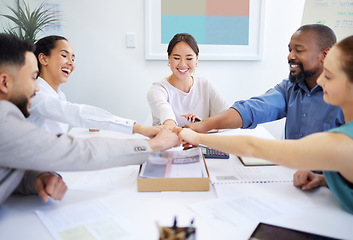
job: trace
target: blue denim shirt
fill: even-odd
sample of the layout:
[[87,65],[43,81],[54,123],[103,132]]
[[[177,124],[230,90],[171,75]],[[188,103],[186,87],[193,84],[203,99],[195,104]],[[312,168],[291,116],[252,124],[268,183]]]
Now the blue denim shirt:
[[287,78],[273,88],[269,90],[264,94],[245,101],[238,101],[233,104],[232,108],[236,109],[240,114],[243,120],[243,128],[255,128],[258,124],[277,120],[286,117],[285,134],[285,139],[298,139],[313,133],[326,131],[332,128],[338,127],[344,124],[344,117],[340,108],[335,106],[330,105],[324,102],[323,97],[323,92],[321,86],[316,85],[310,92],[305,82],[297,84],[292,84]]

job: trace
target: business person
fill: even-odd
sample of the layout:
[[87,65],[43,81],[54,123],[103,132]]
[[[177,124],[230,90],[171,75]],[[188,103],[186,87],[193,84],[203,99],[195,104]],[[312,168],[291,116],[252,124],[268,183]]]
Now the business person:
[[[316,84],[317,79],[323,71],[323,62],[329,50],[336,41],[335,33],[328,27],[317,23],[300,27],[292,36],[288,46],[289,50],[288,61],[290,68],[289,79],[284,80],[273,88],[268,90],[265,94],[248,100],[235,102],[231,108],[224,112],[216,116],[206,119],[199,123],[193,123],[185,126],[199,132],[206,132],[211,129],[244,128],[255,128],[258,124],[273,121],[286,117],[285,130],[285,139],[298,139],[313,133],[325,131],[344,124],[344,119],[342,111],[339,107],[330,105],[324,102],[322,97],[323,95],[322,87]],[[310,179],[307,185],[307,189],[311,188],[316,185],[316,180],[311,178],[314,175],[308,171],[304,172],[300,171],[294,175],[294,185],[300,184],[296,181],[296,174],[306,175],[306,179]]]
[[353,36],[346,38],[334,46],[328,53],[324,63],[324,70],[316,82],[323,88],[323,98],[326,103],[341,107],[345,118],[346,124],[330,130],[326,132],[312,134],[297,140],[268,140],[247,136],[219,136],[196,133],[190,129],[182,129],[179,136],[185,141],[194,145],[203,144],[215,149],[235,154],[235,155],[262,158],[291,168],[309,170],[309,169],[324,170],[324,177],[320,179],[319,186],[328,186],[333,193],[349,212],[353,213],[353,106]]
[[51,171],[71,171],[90,170],[143,163],[150,152],[163,151],[179,144],[178,137],[164,126],[153,139],[144,140],[140,139],[129,140],[105,138],[97,138],[78,139],[66,134],[58,135],[49,133],[27,121],[25,117],[29,116],[30,101],[38,89],[37,81],[38,71],[37,61],[34,52],[33,42],[21,40],[14,36],[6,34],[0,34],[0,164],[0,205],[4,202],[11,193],[15,191],[27,194],[33,194],[38,193],[44,201],[48,201],[48,196],[61,200],[67,188],[61,178]]
[[335,34],[329,27],[317,24],[301,26],[292,36],[288,48],[289,48],[288,61],[290,69],[289,79],[284,80],[261,96],[235,102],[231,108],[224,112],[216,116],[205,119],[201,122],[189,124],[186,126],[196,131],[204,133],[211,129],[250,128],[255,128],[258,124],[273,121],[286,117],[285,138],[290,139],[297,139],[312,133],[324,131],[343,124],[344,120],[342,112],[339,107],[329,105],[322,100],[323,93],[321,87],[316,82],[323,69],[323,62],[329,50],[336,41]]
[[165,125],[171,129],[177,126],[182,127],[186,124],[195,121],[195,119],[201,120],[215,115],[227,110],[229,106],[223,97],[207,79],[193,76],[198,63],[199,48],[196,41],[192,35],[185,33],[180,33],[175,35],[169,43],[167,50],[168,54],[168,61],[172,74],[164,79],[154,83],[148,92],[147,97],[152,112],[153,120],[153,125]]
[[127,133],[138,133],[148,137],[152,137],[156,135],[161,128],[155,127],[148,127],[137,124],[132,120],[118,117],[100,108],[83,104],[74,104],[66,100],[66,96],[60,89],[60,85],[67,82],[71,74],[75,69],[75,54],[72,46],[64,37],[52,35],[41,39],[36,43],[35,53],[40,71],[38,81],[40,89],[32,101],[32,105],[30,109],[31,115],[27,120],[47,131],[58,134],[67,133],[70,126],[117,131]]

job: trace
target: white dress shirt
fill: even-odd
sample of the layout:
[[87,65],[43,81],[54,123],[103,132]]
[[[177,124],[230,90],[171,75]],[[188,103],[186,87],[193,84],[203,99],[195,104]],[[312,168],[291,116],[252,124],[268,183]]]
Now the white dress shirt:
[[27,120],[48,132],[59,134],[68,133],[69,126],[95,129],[99,129],[117,131],[125,133],[132,133],[133,127],[135,121],[129,119],[119,118],[100,108],[82,104],[76,104],[68,102],[64,93],[59,88],[57,92],[42,78],[38,78],[38,82],[40,90],[36,93],[36,96],[31,100],[32,104],[30,108],[30,116]]
[[189,122],[181,115],[185,114],[192,113],[203,119],[216,115],[228,109],[229,105],[223,97],[211,83],[206,79],[198,77],[194,77],[194,83],[189,92],[186,93],[177,88],[172,85],[165,79],[154,83],[147,94],[147,98],[151,108],[153,119],[153,125],[161,125],[167,120],[174,120],[177,124],[177,125],[182,127]]

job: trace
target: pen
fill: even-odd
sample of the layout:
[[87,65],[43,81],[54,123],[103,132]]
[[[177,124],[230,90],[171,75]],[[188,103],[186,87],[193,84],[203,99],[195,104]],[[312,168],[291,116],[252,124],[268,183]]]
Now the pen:
[[172,229],[174,230],[174,235],[177,234],[177,217],[175,216],[173,225]]
[[187,240],[189,236],[194,233],[193,225],[194,221],[194,219],[192,219],[188,228],[187,226],[185,229],[185,237]]

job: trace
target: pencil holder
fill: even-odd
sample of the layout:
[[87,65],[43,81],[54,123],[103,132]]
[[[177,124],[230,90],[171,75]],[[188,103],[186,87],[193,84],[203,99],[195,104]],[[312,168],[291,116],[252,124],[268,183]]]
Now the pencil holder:
[[175,229],[171,227],[161,227],[160,231],[160,235],[159,240],[195,240],[196,235],[196,229],[193,227],[178,227]]

